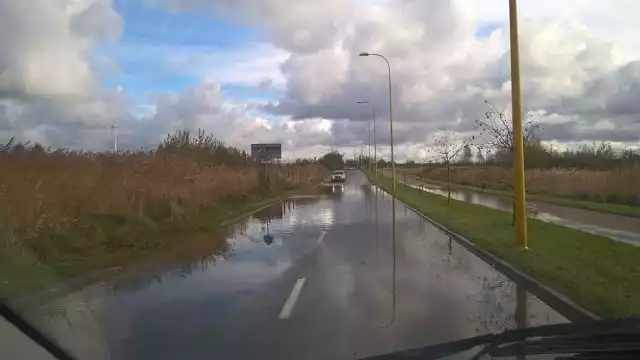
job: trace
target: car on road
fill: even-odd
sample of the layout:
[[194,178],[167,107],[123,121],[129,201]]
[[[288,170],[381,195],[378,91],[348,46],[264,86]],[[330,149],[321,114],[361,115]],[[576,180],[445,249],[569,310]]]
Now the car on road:
[[334,171],[333,171],[330,177],[330,181],[335,182],[345,182],[346,180],[346,174],[344,170],[336,170]]

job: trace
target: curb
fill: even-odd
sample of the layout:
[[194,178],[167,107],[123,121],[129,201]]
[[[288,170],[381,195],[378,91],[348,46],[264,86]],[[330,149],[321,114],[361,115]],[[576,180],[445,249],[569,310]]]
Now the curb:
[[277,203],[278,203],[284,200],[282,198],[278,198],[269,202],[264,205],[252,210],[248,211],[233,218],[227,220],[219,224],[220,227],[228,226],[237,222],[252,215],[257,212],[270,207]]
[[[238,221],[246,218],[252,215],[257,212],[270,207],[278,203],[291,198],[296,194],[291,194],[286,196],[280,196],[270,201],[264,205],[252,210],[246,212],[235,217],[222,222],[218,226],[228,226]],[[318,187],[322,182],[314,185],[309,188],[312,189]]]
[[[577,322],[581,323],[597,321],[602,319],[599,315],[583,307],[567,297],[518,269],[509,263],[495,255],[477,246],[473,242],[458,234],[432,219],[418,210],[402,201],[397,200],[417,214],[450,236],[469,251],[512,280],[525,286],[527,292],[531,293],[550,306],[572,322]],[[382,190],[388,193],[396,200],[396,196],[378,186]]]

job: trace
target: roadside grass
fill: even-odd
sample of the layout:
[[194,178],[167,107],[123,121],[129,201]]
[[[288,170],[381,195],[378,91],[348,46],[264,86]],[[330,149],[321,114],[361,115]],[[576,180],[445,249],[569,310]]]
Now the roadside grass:
[[[74,226],[75,220],[87,214],[110,214],[134,217],[142,214],[161,213],[170,210],[191,211],[231,197],[251,196],[267,187],[263,168],[257,163],[236,164],[210,163],[200,159],[195,155],[187,157],[164,152],[148,153],[60,153],[0,152],[0,219],[21,235],[36,232],[43,226],[56,227]],[[287,184],[316,183],[325,173],[320,166],[312,165],[286,165],[274,167],[269,171],[270,187],[279,189]],[[238,161],[250,161],[240,156]]]
[[213,237],[221,222],[295,191],[308,188],[322,180],[326,174],[326,168],[311,162],[272,165],[266,168],[242,150],[228,146],[203,130],[193,134],[185,129],[171,134],[154,150],[134,152],[90,152],[65,149],[46,149],[39,144],[17,143],[12,139],[5,144],[0,143],[0,269],[0,298],[6,298],[61,284],[66,281],[89,277],[106,269],[124,267],[132,262],[157,256],[162,250],[176,251],[195,247],[191,239]]
[[[472,241],[482,248],[496,255],[582,305],[604,317],[640,315],[640,248],[627,244],[613,241],[604,237],[557,225],[547,223],[534,219],[528,219],[528,250],[517,247],[512,226],[510,213],[452,199],[449,205],[445,197],[398,184],[396,194],[397,199],[410,205],[441,224]],[[391,193],[392,185],[390,178],[371,180],[386,191]]]
[[[620,204],[599,202],[542,194],[527,192],[527,198],[531,200],[582,209],[633,217],[640,217],[640,207]],[[512,193],[508,190],[503,190],[457,183],[451,182],[451,189],[467,190],[475,192],[505,197],[512,198]],[[428,184],[437,186],[441,188],[446,188],[447,182],[423,177],[422,180]],[[407,179],[418,180],[417,175],[407,172]]]

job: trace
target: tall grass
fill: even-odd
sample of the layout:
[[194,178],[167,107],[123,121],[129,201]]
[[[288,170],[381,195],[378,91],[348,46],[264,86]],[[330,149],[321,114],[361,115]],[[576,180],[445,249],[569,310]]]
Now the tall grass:
[[[527,191],[532,193],[603,202],[636,206],[640,206],[640,168],[634,167],[606,170],[584,169],[526,169],[526,181]],[[451,168],[451,181],[456,183],[494,189],[509,190],[512,186],[512,175],[510,170],[498,167],[472,166],[461,166]],[[427,178],[440,181],[446,181],[446,169],[437,167],[426,167],[421,169],[411,170]]]
[[156,151],[119,153],[48,150],[36,144],[17,144],[12,141],[0,146],[0,281],[11,288],[6,279],[24,280],[35,265],[55,268],[56,273],[70,275],[121,264],[133,254],[140,254],[172,240],[172,233],[182,239],[190,232],[210,228],[226,214],[241,210],[244,203],[260,200],[298,186],[320,182],[327,171],[319,165],[269,165],[267,182],[264,166],[255,162],[245,153],[223,143],[203,132],[193,135],[186,130],[169,136]]
[[93,154],[73,153],[65,154],[1,153],[0,161],[0,206],[10,226],[16,229],[27,230],[45,224],[52,226],[62,226],[85,214],[97,213],[129,216],[142,215],[160,200],[187,208],[194,208],[212,203],[224,196],[233,195],[248,195],[258,186],[257,171],[254,167],[235,168],[216,166],[202,166],[192,159],[175,156],[159,156],[155,154]]
[[[261,166],[236,149],[224,145],[208,135],[209,144],[200,143],[201,135],[190,140],[188,132],[179,132],[177,138],[181,143],[172,142],[177,137],[171,134],[157,152],[137,153],[96,153],[65,151],[53,152],[31,151],[0,151],[0,216],[9,227],[23,234],[37,230],[40,226],[60,227],[72,224],[78,217],[89,214],[113,214],[125,216],[144,216],[158,211],[157,207],[167,207],[187,211],[214,204],[219,200],[227,198],[242,199],[262,191],[277,190],[276,188],[262,189],[259,176],[262,170]],[[322,176],[322,169],[314,165],[277,167],[271,174],[273,184],[292,185],[320,180]]]

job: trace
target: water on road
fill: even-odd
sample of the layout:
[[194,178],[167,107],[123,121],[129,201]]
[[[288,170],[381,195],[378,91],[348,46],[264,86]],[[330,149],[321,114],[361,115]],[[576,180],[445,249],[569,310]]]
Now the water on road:
[[[527,206],[528,216],[552,223],[569,227],[634,245],[640,247],[640,218],[619,215],[574,208],[537,201],[527,200]],[[460,189],[451,189],[451,197],[454,199],[484,206],[499,210],[512,212],[512,202],[510,198]],[[405,181],[410,186],[443,196],[447,196],[447,190],[431,184],[422,184],[416,179],[407,176]]]
[[289,200],[258,212],[230,226],[220,234],[196,238],[194,242],[222,243],[216,246],[192,247],[198,251],[163,264],[133,266],[115,279],[102,281],[31,310],[29,318],[81,359],[352,359],[464,338],[519,327],[566,322],[563,316],[518,285],[476,257],[400,202],[395,201],[395,218],[392,198],[368,183],[361,173],[351,172],[345,185],[323,186],[323,195]]

